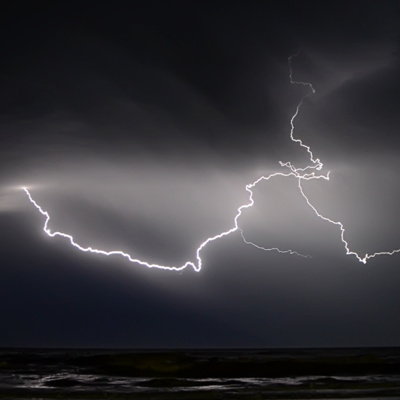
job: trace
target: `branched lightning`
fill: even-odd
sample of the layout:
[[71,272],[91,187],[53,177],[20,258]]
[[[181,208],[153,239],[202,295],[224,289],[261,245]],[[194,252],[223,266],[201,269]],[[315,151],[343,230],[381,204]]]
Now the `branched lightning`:
[[343,224],[339,221],[335,221],[321,214],[311,202],[305,193],[301,181],[306,180],[320,179],[329,180],[330,172],[323,174],[321,172],[323,165],[319,158],[315,158],[310,146],[304,144],[302,140],[294,136],[295,126],[295,120],[299,113],[305,99],[316,92],[312,84],[308,82],[296,81],[293,78],[292,60],[300,53],[288,57],[289,73],[289,79],[291,84],[304,86],[310,89],[300,100],[293,115],[290,120],[290,139],[301,147],[308,153],[310,164],[303,168],[297,168],[289,161],[285,162],[279,161],[281,167],[288,168],[290,172],[276,172],[266,176],[261,176],[253,182],[246,185],[245,189],[249,194],[249,199],[248,203],[239,206],[233,222],[233,227],[214,236],[208,238],[200,244],[196,251],[196,261],[187,261],[180,266],[169,266],[152,263],[138,259],[121,250],[116,250],[108,251],[91,247],[85,247],[76,242],[72,235],[57,231],[52,232],[48,226],[50,221],[50,215],[33,198],[29,190],[25,187],[22,188],[25,192],[29,200],[45,218],[43,230],[49,237],[61,237],[67,239],[70,244],[81,251],[109,256],[120,256],[125,258],[130,262],[151,268],[155,268],[174,271],[180,271],[188,267],[192,267],[197,272],[201,270],[202,266],[201,251],[210,243],[238,231],[245,243],[263,251],[276,251],[282,254],[289,254],[308,258],[309,256],[290,249],[266,248],[251,241],[246,238],[243,231],[238,222],[244,210],[251,208],[254,204],[253,193],[252,189],[263,181],[267,181],[275,177],[293,177],[297,179],[297,185],[301,195],[307,204],[313,211],[317,217],[340,228],[340,237],[346,251],[346,254],[354,256],[361,262],[365,264],[370,259],[382,255],[392,255],[396,253],[400,253],[400,249],[378,252],[362,256],[351,250],[348,243],[345,239],[345,229]]
[[340,230],[340,236],[341,240],[344,245],[347,255],[353,255],[362,263],[366,264],[367,260],[380,255],[392,255],[400,252],[400,249],[396,249],[389,251],[383,251],[361,256],[358,253],[351,250],[348,243],[344,238],[345,230],[343,223],[339,221],[335,221],[321,214],[311,202],[304,192],[304,190],[301,184],[302,180],[321,179],[329,180],[329,172],[325,175],[321,174],[317,175],[314,171],[308,174],[303,173],[310,169],[321,170],[323,166],[322,162],[317,158],[315,158],[309,146],[303,144],[301,140],[294,137],[294,121],[297,116],[305,98],[310,95],[315,93],[315,90],[312,84],[308,82],[297,81],[293,81],[292,59],[298,55],[298,52],[297,54],[288,58],[290,83],[299,85],[308,86],[310,90],[307,94],[302,97],[290,122],[291,126],[290,136],[291,140],[297,143],[307,151],[312,165],[302,168],[296,168],[289,162],[284,163],[280,162],[281,166],[289,167],[298,179],[298,187],[301,194],[310,208],[314,211],[315,215],[321,219],[334,225],[339,226]]

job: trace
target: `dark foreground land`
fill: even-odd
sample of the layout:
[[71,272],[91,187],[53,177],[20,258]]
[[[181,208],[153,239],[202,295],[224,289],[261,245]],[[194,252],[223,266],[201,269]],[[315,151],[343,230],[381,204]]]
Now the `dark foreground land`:
[[400,398],[400,348],[362,349],[305,349],[273,350],[164,350],[149,351],[93,350],[10,350],[4,349],[0,351],[0,398],[7,399],[152,399],[156,400],[179,399],[277,399],[368,398],[378,399],[388,397]]

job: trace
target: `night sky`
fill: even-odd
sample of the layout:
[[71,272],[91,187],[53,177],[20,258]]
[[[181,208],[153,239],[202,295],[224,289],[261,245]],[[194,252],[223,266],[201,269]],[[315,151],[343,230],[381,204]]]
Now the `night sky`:
[[316,180],[302,183],[305,193],[321,214],[344,224],[350,249],[363,255],[400,248],[400,5],[398,1],[254,1],[114,1],[103,4],[83,0],[29,5],[16,1],[3,6],[0,16],[0,322],[0,347],[105,347],[112,348],[400,346],[400,255],[374,257],[365,265],[346,253],[338,227],[319,219],[300,194],[295,177],[275,178],[254,187],[254,206],[244,211],[238,222],[248,240],[265,248],[291,249],[312,258],[263,251],[245,244],[238,231],[206,246],[201,253],[203,265],[199,273],[190,268],[177,272],[149,269],[122,259],[80,252],[61,238],[50,238],[42,231],[44,218],[29,201],[21,186],[27,186],[35,199],[51,215],[50,230],[71,233],[80,244],[108,250],[121,250],[151,263],[178,265],[195,260],[197,247],[206,239],[233,227],[238,206],[249,202],[245,185],[274,172],[288,172],[278,161],[292,161],[298,168],[310,165],[306,151],[290,140],[290,120],[308,86],[290,84],[288,57],[299,52],[292,62],[294,81],[311,82],[317,93],[306,98],[295,122],[295,136],[301,138],[324,164],[324,172],[330,171],[330,181]]

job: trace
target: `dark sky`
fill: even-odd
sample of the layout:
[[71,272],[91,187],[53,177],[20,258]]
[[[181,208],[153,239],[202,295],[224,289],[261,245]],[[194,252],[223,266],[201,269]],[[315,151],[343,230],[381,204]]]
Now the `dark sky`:
[[400,345],[400,255],[374,257],[365,265],[346,253],[338,227],[319,219],[301,196],[296,179],[279,177],[259,183],[254,189],[254,207],[244,211],[239,221],[247,240],[266,248],[291,249],[312,258],[259,250],[244,243],[238,231],[206,246],[201,253],[203,265],[199,273],[190,268],[177,272],[149,269],[122,259],[80,252],[61,238],[49,238],[42,230],[44,220],[20,188],[27,185],[33,196],[51,215],[50,230],[71,233],[80,244],[108,250],[119,249],[151,263],[178,265],[195,260],[197,247],[206,239],[233,227],[238,206],[249,202],[245,186],[261,176],[288,170],[279,166],[279,161],[291,161],[298,167],[309,165],[306,151],[290,140],[290,120],[308,86],[290,84],[288,57],[300,51],[292,63],[294,81],[312,82],[317,94],[307,97],[295,122],[295,136],[301,138],[324,163],[324,172],[331,171],[330,181],[316,180],[303,183],[304,192],[321,214],[344,224],[350,249],[362,255],[400,248],[400,128],[400,5],[398,1],[187,1],[113,1],[103,5],[82,0],[50,4],[13,2],[3,7],[0,17],[0,261],[0,346],[69,347],[245,347],[386,346]]

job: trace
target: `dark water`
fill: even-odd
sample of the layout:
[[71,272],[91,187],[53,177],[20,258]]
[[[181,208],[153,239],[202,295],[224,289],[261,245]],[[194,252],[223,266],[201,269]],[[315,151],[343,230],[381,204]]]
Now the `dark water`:
[[128,350],[0,350],[0,398],[5,399],[225,399],[276,399],[369,398],[377,399],[391,397],[400,399],[400,348],[362,349],[310,349],[268,350],[158,350],[151,351]]

